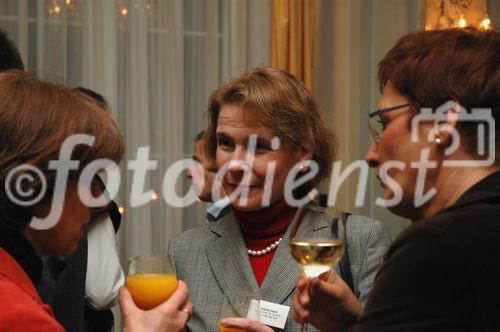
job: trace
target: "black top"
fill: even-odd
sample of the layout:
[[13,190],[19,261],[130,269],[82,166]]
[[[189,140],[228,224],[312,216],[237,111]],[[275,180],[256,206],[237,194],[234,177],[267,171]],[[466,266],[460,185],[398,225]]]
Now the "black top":
[[21,232],[12,230],[0,225],[0,247],[7,251],[17,262],[23,269],[31,280],[34,285],[38,284],[41,277],[42,269],[42,262],[29,241],[24,236]]
[[496,172],[481,181],[468,190],[454,205],[441,211],[432,217],[418,221],[401,234],[388,251],[385,262],[377,277],[366,307],[364,317],[356,328],[361,331],[498,331],[500,327],[500,172]]

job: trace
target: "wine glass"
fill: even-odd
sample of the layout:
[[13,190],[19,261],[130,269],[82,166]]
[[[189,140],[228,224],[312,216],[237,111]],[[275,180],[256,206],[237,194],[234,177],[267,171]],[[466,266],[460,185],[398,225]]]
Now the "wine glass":
[[[331,270],[340,260],[344,253],[346,234],[346,229],[344,223],[343,232],[339,232],[338,224],[340,219],[327,212],[327,209],[312,202],[304,206],[299,207],[294,218],[294,228],[290,244],[291,254],[300,267],[301,266],[307,278],[316,278],[321,274]],[[332,234],[331,238],[320,238],[313,235],[303,235],[298,231],[302,221],[306,215],[315,218],[320,218],[323,220],[334,220],[332,227]],[[302,324],[302,331],[307,331],[307,323]]]
[[220,310],[218,321],[218,325],[220,332],[246,332],[242,329],[229,327],[225,327],[220,324],[220,320],[224,318],[233,317],[242,317],[251,319],[256,321],[260,321],[260,294],[250,293],[246,293],[242,292],[233,297],[233,301],[231,301],[225,296]]
[[140,308],[144,310],[149,310],[168,300],[173,293],[177,288],[177,279],[171,264],[170,260],[165,258],[158,254],[148,255],[133,257],[129,259],[128,268],[128,273],[126,283],[126,287],[131,294],[135,304]]

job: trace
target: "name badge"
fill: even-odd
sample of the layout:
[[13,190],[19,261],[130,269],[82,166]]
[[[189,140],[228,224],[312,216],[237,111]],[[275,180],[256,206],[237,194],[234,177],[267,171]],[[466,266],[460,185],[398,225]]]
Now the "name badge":
[[290,308],[289,306],[282,305],[262,300],[260,302],[260,322],[267,325],[281,329],[283,329],[285,325]]

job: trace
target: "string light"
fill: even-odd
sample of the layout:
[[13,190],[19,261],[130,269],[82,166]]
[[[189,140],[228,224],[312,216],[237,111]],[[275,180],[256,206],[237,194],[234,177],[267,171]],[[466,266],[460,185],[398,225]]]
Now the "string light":
[[128,14],[128,10],[125,8],[124,7],[121,11],[121,13],[123,16],[127,16]]
[[479,28],[485,30],[491,30],[492,28],[492,24],[491,20],[487,15],[480,23]]
[[467,22],[463,16],[458,20],[458,26],[459,28],[463,28],[467,27]]
[[151,194],[151,199],[154,201],[158,200],[159,198],[158,194],[154,192]]
[[66,0],[66,4],[67,6],[71,5],[71,0]]

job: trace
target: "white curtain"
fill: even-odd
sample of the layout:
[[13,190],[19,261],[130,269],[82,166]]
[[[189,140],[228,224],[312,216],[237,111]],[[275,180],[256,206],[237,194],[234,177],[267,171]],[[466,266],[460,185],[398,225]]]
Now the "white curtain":
[[[183,209],[170,206],[163,200],[161,187],[164,174],[170,165],[177,160],[191,156],[194,143],[193,138],[206,125],[203,117],[210,92],[224,81],[251,66],[269,64],[271,0],[0,0],[0,27],[18,45],[27,69],[53,81],[71,86],[84,86],[102,94],[108,101],[127,142],[127,154],[121,166],[122,184],[120,193],[116,200],[125,209],[119,234],[122,263],[126,263],[127,257],[153,252],[163,252],[169,239],[184,230],[204,222],[205,204]],[[127,160],[135,160],[138,147],[150,146],[149,159],[158,161],[157,170],[149,171],[143,191],[153,190],[160,198],[141,207],[129,207],[132,172],[127,169]],[[178,194],[185,192],[189,183],[178,180]]]

